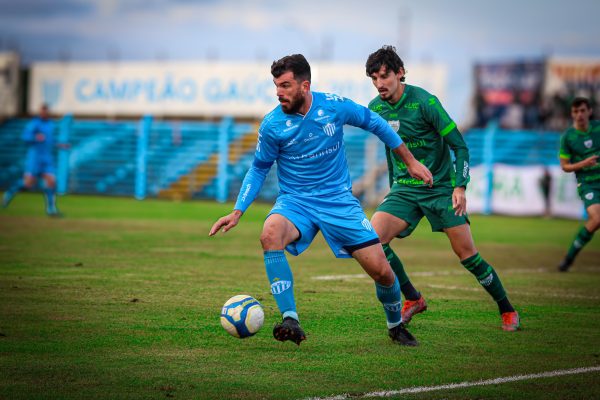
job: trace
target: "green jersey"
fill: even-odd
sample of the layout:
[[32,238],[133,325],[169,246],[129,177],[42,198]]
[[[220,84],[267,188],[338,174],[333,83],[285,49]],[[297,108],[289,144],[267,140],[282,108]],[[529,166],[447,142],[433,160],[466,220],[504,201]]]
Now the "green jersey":
[[[384,118],[400,136],[416,159],[425,165],[432,173],[435,186],[466,186],[469,181],[469,156],[468,149],[455,123],[449,116],[436,97],[419,87],[410,85],[405,85],[402,97],[395,105],[383,100],[378,96],[369,103],[369,108]],[[424,182],[411,177],[407,170],[406,166],[401,160],[390,148],[386,147],[386,153],[390,178],[390,186],[395,185],[424,186]],[[450,153],[450,149],[454,150],[456,161],[456,171]]]
[[[580,131],[572,127],[566,130],[561,138],[559,158],[568,160],[572,163],[576,163],[594,155],[600,155],[600,120],[590,121],[588,130],[585,132]],[[575,172],[576,177],[579,184],[600,184],[600,163],[593,166],[587,167]]]

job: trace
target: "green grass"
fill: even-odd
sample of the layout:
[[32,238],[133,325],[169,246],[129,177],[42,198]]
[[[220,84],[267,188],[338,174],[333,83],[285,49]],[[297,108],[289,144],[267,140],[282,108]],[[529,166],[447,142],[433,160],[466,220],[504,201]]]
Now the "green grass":
[[[301,257],[289,257],[294,272],[297,304],[308,339],[301,347],[273,340],[270,329],[280,319],[266,279],[258,237],[269,206],[255,203],[233,231],[210,239],[207,234],[212,223],[232,207],[209,202],[178,203],[78,196],[61,197],[59,204],[68,217],[58,220],[44,217],[42,196],[24,193],[6,210],[0,211],[0,399],[79,399],[84,398],[175,399],[291,399],[347,393],[358,395],[368,392],[453,383],[600,365],[600,241],[597,236],[581,253],[571,273],[557,274],[554,269],[580,225],[579,221],[472,216],[472,228],[480,253],[496,268],[522,318],[523,330],[514,334],[501,331],[496,306],[454,256],[444,234],[432,234],[425,220],[410,239],[393,242],[415,284],[429,300],[429,311],[415,317],[409,326],[422,345],[407,349],[390,343],[372,282],[361,277],[326,281],[312,279],[317,276],[362,274],[355,261],[335,259],[321,237]],[[515,398],[599,398],[600,373],[592,373],[401,396],[411,399]],[[240,341],[227,335],[218,322],[221,305],[231,296],[243,293],[258,297],[265,310],[265,327],[254,337]]]

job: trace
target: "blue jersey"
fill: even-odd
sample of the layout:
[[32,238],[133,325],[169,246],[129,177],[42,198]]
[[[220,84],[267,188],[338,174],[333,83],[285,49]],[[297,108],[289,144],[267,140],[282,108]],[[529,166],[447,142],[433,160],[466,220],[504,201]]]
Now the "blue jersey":
[[[48,119],[45,120],[37,117],[28,123],[22,135],[22,139],[28,144],[28,150],[27,157],[33,159],[40,161],[45,161],[52,158],[52,152],[54,145],[54,132],[55,126],[54,122]],[[45,140],[40,142],[36,141],[35,135],[39,133],[44,134]]]
[[243,182],[235,207],[244,212],[256,197],[272,164],[277,161],[278,182],[281,194],[291,194],[305,196],[323,196],[339,194],[351,190],[351,181],[346,158],[343,137],[343,126],[347,124],[367,130],[375,134],[388,146],[393,149],[401,145],[402,141],[384,119],[364,106],[359,105],[350,100],[333,94],[312,92],[312,104],[306,115],[284,113],[280,105],[266,115],[258,131],[258,138],[254,161]]

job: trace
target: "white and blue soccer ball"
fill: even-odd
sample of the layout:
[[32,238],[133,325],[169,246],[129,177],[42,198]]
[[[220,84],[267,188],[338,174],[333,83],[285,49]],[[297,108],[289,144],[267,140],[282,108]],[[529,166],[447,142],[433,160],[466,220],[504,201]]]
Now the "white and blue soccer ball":
[[221,324],[226,331],[233,336],[239,338],[244,338],[252,336],[260,330],[264,322],[264,312],[260,303],[254,297],[247,295],[237,295],[230,298],[224,305],[222,309],[220,318]]

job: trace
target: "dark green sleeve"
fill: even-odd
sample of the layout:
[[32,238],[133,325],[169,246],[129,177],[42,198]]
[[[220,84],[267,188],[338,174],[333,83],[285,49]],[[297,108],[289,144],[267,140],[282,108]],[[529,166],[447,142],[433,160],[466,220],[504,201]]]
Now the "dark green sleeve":
[[391,153],[391,149],[387,146],[385,146],[385,151],[388,170],[388,174],[390,189],[393,185],[394,181],[394,172],[392,158]]
[[443,136],[444,140],[455,154],[456,176],[456,182],[455,186],[462,186],[466,187],[470,179],[469,168],[470,170],[469,161],[469,153],[468,148],[464,140],[462,135],[456,127]]
[[561,159],[570,160],[572,155],[568,143],[567,139],[567,135],[568,134],[564,133],[561,138],[560,141],[559,158]]

